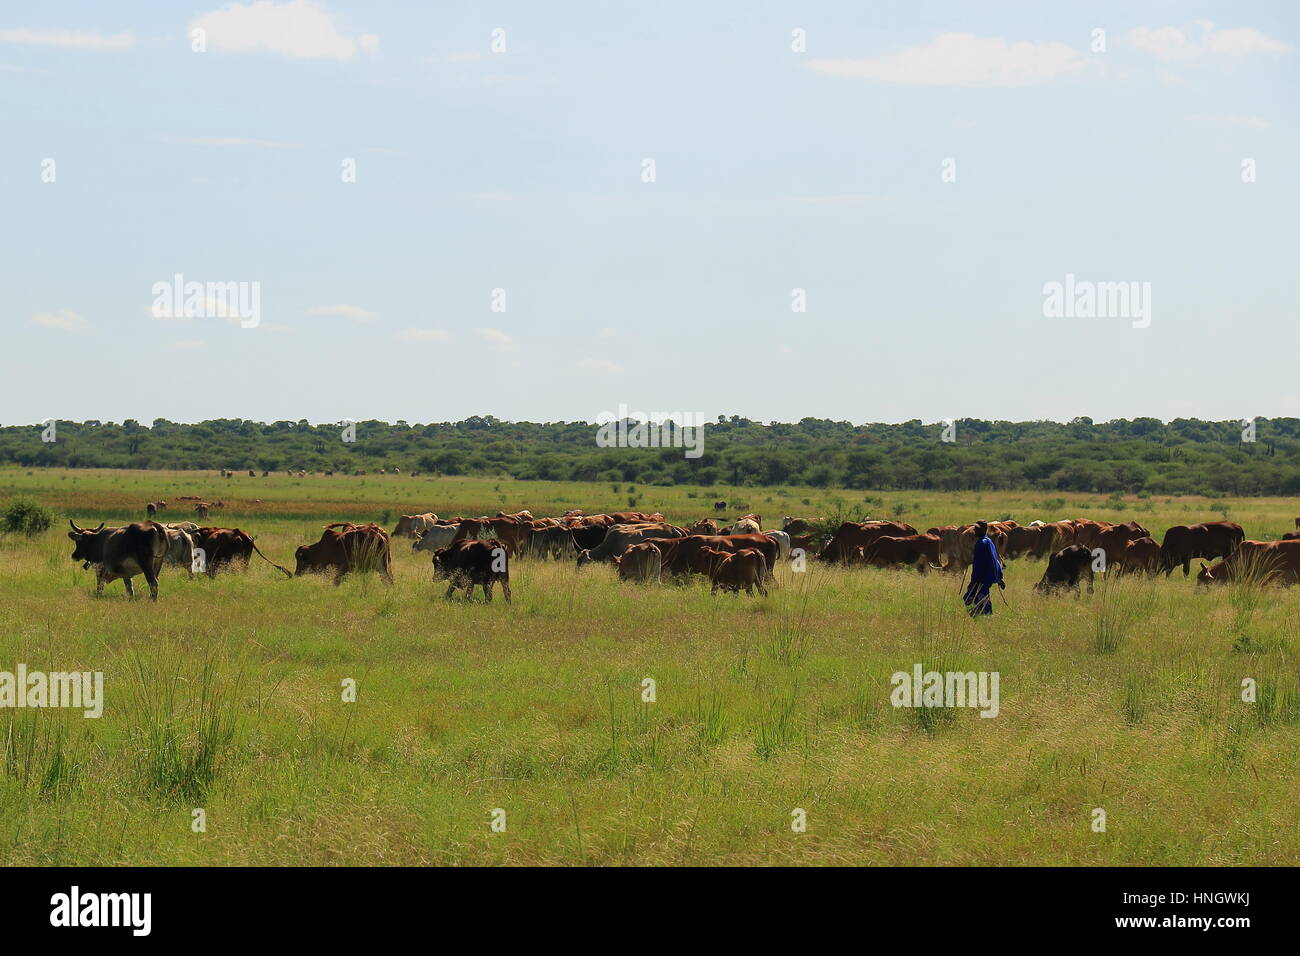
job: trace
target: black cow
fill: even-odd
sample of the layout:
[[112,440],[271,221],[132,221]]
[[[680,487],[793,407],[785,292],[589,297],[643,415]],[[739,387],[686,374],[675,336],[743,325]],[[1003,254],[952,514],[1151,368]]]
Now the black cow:
[[504,597],[508,604],[511,600],[507,552],[503,544],[497,539],[478,540],[470,539],[460,539],[453,542],[451,546],[435,552],[432,560],[435,578],[444,577],[450,581],[446,596],[449,600],[458,588],[465,587],[467,599],[472,597],[474,587],[481,586],[488,602],[492,600],[493,585],[499,580]]
[[138,522],[123,527],[106,529],[103,522],[94,530],[82,529],[69,519],[72,530],[67,535],[75,544],[72,560],[83,562],[83,567],[95,566],[97,576],[96,596],[102,596],[104,584],[122,578],[128,597],[134,597],[132,577],[143,573],[149,586],[151,599],[156,601],[158,596],[158,575],[168,550],[167,532],[162,525],[154,521]]
[[1076,593],[1080,593],[1079,580],[1086,578],[1089,594],[1093,593],[1094,587],[1093,583],[1094,575],[1092,567],[1093,556],[1090,549],[1082,545],[1071,545],[1056,552],[1050,557],[1047,568],[1041,580],[1035,587],[1035,591],[1049,594],[1072,587]]

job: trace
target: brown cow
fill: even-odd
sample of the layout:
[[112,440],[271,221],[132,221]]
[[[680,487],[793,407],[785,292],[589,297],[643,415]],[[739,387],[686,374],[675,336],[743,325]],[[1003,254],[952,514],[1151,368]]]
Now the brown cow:
[[1112,525],[1095,534],[1090,550],[1100,550],[1105,553],[1106,567],[1120,567],[1123,562],[1128,542],[1144,538],[1149,538],[1146,529],[1134,522]]
[[311,572],[324,572],[332,569],[334,585],[338,585],[346,574],[356,571],[363,572],[376,570],[386,583],[393,584],[389,533],[376,524],[356,525],[346,521],[327,525],[319,541],[313,544],[301,546],[295,552],[296,564],[295,577]]
[[1214,583],[1227,583],[1235,581],[1247,581],[1257,583],[1277,583],[1289,586],[1300,582],[1300,540],[1292,539],[1271,542],[1244,540],[1223,560],[1208,568],[1202,561],[1197,577],[1198,586]]
[[1007,535],[1005,558],[1016,559],[1023,557],[1039,560],[1046,558],[1055,550],[1053,546],[1056,538],[1056,529],[1048,525],[1033,525],[1013,528]]
[[756,586],[761,595],[768,596],[763,581],[769,570],[762,553],[756,549],[744,548],[732,553],[724,553],[710,548],[702,549],[715,562],[711,576],[712,582],[711,594],[716,594],[719,588],[737,595],[742,587],[749,596],[753,597],[753,590]]
[[718,523],[712,519],[704,518],[691,525],[688,529],[691,534],[708,535],[714,535],[718,534],[719,528]]
[[845,521],[818,555],[819,560],[831,562],[846,562],[857,547],[866,547],[880,537],[887,536],[901,537],[918,534],[916,529],[908,524],[900,522],[867,522],[861,524]]
[[200,527],[190,532],[195,549],[202,549],[202,570],[210,577],[214,577],[219,570],[228,567],[234,570],[246,570],[252,554],[256,553],[287,576],[292,576],[291,572],[267,558],[256,545],[254,539],[242,530],[213,527]]
[[1160,545],[1148,536],[1128,540],[1118,567],[1119,572],[1124,574],[1133,573],[1158,574],[1161,569],[1161,552]]
[[712,536],[694,535],[676,539],[646,537],[659,548],[663,557],[663,568],[674,574],[687,574],[693,571],[702,573],[696,556],[704,548],[730,553],[746,548],[758,550],[764,557],[768,576],[779,558],[779,544],[773,539],[759,533],[758,535]]
[[1184,577],[1188,576],[1192,559],[1209,559],[1229,556],[1244,539],[1244,532],[1240,525],[1226,520],[1192,525],[1176,525],[1167,530],[1161,547],[1162,555],[1162,571],[1167,577],[1178,564],[1183,565]]
[[460,524],[455,540],[469,539],[486,535],[501,542],[511,556],[517,558],[522,556],[527,547],[531,533],[531,526],[520,519],[508,516],[494,518],[464,519]]
[[868,566],[883,568],[899,566],[910,566],[921,573],[925,573],[931,564],[938,565],[939,559],[940,536],[930,534],[918,534],[906,536],[884,536],[877,538],[868,546],[857,548],[862,563]]

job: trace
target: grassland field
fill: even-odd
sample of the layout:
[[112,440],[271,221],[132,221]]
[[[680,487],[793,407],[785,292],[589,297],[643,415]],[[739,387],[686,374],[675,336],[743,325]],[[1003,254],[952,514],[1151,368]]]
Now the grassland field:
[[[1228,517],[1257,539],[1292,530],[1300,503],[1289,499],[1109,498],[1082,495],[664,487],[396,476],[222,479],[213,473],[0,469],[0,501],[29,496],[57,512],[57,525],[37,537],[0,537],[0,667],[105,673],[104,716],[50,709],[0,709],[0,863],[84,865],[549,864],[942,864],[1295,865],[1300,859],[1300,590],[1237,586],[1197,591],[1191,578],[1105,580],[1092,596],[1046,598],[1030,593],[1043,564],[1013,561],[992,619],[968,619],[951,576],[809,565],[802,575],[781,566],[769,598],[710,597],[706,581],[648,587],[619,583],[610,567],[521,560],[510,567],[514,602],[446,601],[425,556],[394,540],[395,586],[360,576],[335,587],[317,577],[288,580],[255,557],[247,573],[208,578],[164,570],[159,601],[127,600],[119,582],[95,600],[93,574],[71,561],[66,518],[84,526],[144,519],[145,501],[169,500],[161,521],[192,519],[174,499],[189,493],[227,502],[210,523],[246,529],[271,559],[292,567],[293,548],[317,539],[326,521],[380,521],[390,529],[400,513],[485,514],[528,508],[540,517],[573,508],[659,510],[677,524],[712,515],[714,498],[740,503],[774,529],[784,514],[808,517],[852,508],[925,526],[985,517],[1138,519],[1158,538],[1169,525]],[[891,673],[923,669],[999,672],[1000,714],[891,707]],[[1242,701],[1243,678],[1257,682],[1257,700]],[[791,830],[794,809],[806,811],[806,833]],[[342,681],[356,680],[356,702],[343,701]],[[655,702],[642,702],[644,678],[655,681]],[[496,808],[506,812],[504,833],[489,826]],[[1106,831],[1093,830],[1094,809],[1105,809]],[[191,826],[201,807],[207,831]]]

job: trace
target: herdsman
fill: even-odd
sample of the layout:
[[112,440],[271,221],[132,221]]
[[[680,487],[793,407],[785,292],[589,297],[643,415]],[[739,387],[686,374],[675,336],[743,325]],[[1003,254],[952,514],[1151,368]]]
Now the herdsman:
[[1002,565],[993,542],[987,535],[988,523],[980,519],[974,526],[974,544],[970,583],[964,595],[963,599],[971,616],[989,615],[993,614],[990,590],[995,583],[1001,588],[1005,588]]

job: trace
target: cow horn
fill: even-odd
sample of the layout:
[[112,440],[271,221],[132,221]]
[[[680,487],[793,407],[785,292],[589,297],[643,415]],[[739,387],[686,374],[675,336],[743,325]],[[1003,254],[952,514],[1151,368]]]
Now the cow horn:
[[84,530],[77,526],[73,520],[69,518],[69,523],[71,527],[74,531],[81,534]]
[[91,533],[96,533],[104,529],[106,523],[101,521],[100,525]]

